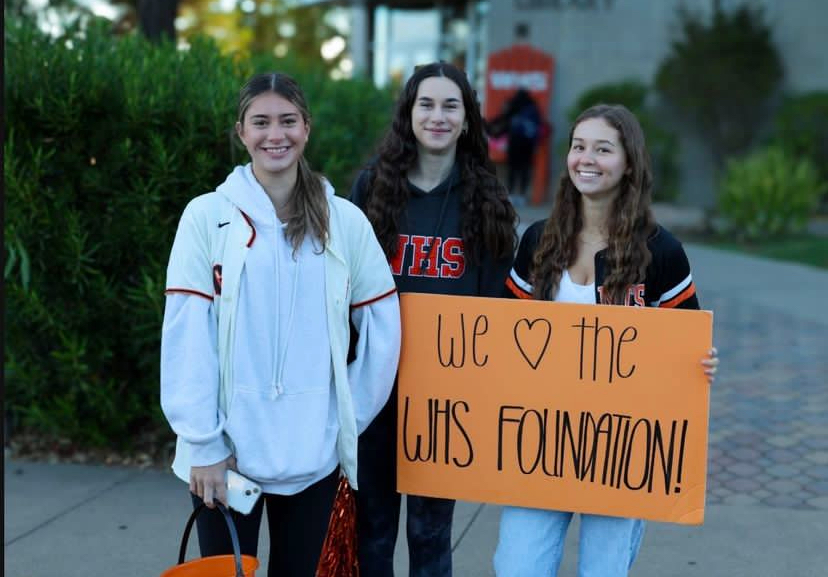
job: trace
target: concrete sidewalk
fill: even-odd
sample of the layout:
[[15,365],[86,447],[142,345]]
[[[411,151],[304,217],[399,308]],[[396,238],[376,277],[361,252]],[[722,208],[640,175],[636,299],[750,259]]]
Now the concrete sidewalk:
[[[166,472],[63,464],[56,465],[7,461],[5,475],[4,565],[6,577],[154,577],[176,562],[178,544],[190,509],[185,485]],[[649,522],[644,546],[630,576],[635,577],[743,577],[823,576],[828,563],[825,536],[828,532],[828,511],[801,511],[753,505],[710,505],[704,526],[692,527]],[[494,576],[490,561],[496,543],[499,507],[472,503],[458,503],[454,524],[455,576]],[[571,529],[560,575],[575,576],[577,521]],[[394,560],[398,575],[406,575],[405,547],[402,539]],[[266,566],[266,546],[261,544],[259,559]],[[188,559],[198,555],[196,543],[192,543]]]
[[[708,498],[706,521],[700,528],[649,522],[640,556],[631,573],[631,577],[814,577],[828,574],[828,361],[828,310],[823,295],[828,272],[804,266],[769,261],[692,245],[686,246],[703,307],[714,310],[714,338],[722,357],[722,372],[712,390]],[[6,577],[153,577],[175,563],[181,534],[190,509],[185,486],[166,471],[96,466],[20,462],[6,458],[4,476],[4,561]],[[454,524],[455,576],[493,576],[491,560],[496,542],[499,507],[474,503],[458,503]],[[561,576],[575,576],[577,524],[570,529]],[[523,226],[549,213],[546,207],[521,210]],[[406,575],[406,546],[401,538],[395,559],[399,575]],[[197,556],[197,545],[191,544],[189,558]],[[259,556],[265,566],[264,545]]]

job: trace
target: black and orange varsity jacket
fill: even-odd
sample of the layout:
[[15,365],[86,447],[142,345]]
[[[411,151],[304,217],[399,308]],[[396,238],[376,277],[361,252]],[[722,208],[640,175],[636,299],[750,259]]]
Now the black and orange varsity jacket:
[[[687,257],[680,242],[668,231],[659,225],[646,243],[652,255],[652,260],[646,270],[645,280],[629,287],[626,304],[630,306],[644,306],[669,308],[700,309]],[[531,299],[533,290],[530,280],[532,260],[547,220],[541,220],[530,226],[523,235],[513,267],[506,281],[505,297]],[[604,264],[606,249],[595,254],[595,301],[597,305],[601,302],[600,293],[605,276],[605,268]]]

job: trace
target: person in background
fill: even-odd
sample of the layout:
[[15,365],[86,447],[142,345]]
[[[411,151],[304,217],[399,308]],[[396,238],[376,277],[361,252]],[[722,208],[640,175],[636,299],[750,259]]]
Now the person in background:
[[[232,468],[261,485],[264,494],[247,517],[232,511],[243,554],[255,556],[263,511],[266,506],[270,545],[268,576],[314,577],[341,473],[357,488],[357,437],[389,399],[398,360],[400,337],[398,298],[384,254],[365,216],[347,200],[336,197],[331,184],[310,169],[303,152],[310,136],[311,116],[302,91],[292,78],[280,73],[254,75],[240,91],[236,131],[252,162],[235,168],[216,191],[194,198],[183,211],[168,264],[161,352],[161,406],[178,439],[173,471],[189,485],[193,505],[226,503],[225,471]],[[233,553],[224,518],[214,509],[196,517],[202,556]],[[359,329],[356,359],[347,366],[350,321]]]
[[543,133],[547,127],[537,104],[525,88],[519,88],[504,105],[501,113],[486,125],[489,135],[496,139],[504,139],[506,152],[508,175],[508,189],[511,201],[518,207],[527,204],[531,191],[531,181],[534,156]]
[[508,133],[507,163],[508,167],[508,188],[515,203],[521,205],[526,204],[531,188],[532,167],[542,126],[542,117],[539,109],[534,100],[526,89],[521,88],[515,94],[507,105]]
[[[550,218],[530,225],[521,240],[514,266],[505,285],[508,297],[578,303],[694,309],[700,308],[689,263],[681,244],[668,231],[656,223],[651,212],[652,174],[643,132],[636,117],[621,105],[598,105],[587,109],[577,118],[570,133],[566,163]],[[566,533],[574,513],[516,507],[503,507],[494,565],[498,577],[556,576],[561,561]],[[579,577],[626,577],[640,547],[644,525],[642,520],[581,514],[578,569]],[[700,364],[711,385],[719,362],[715,347]]]
[[[419,67],[406,84],[397,102],[394,118],[374,161],[358,175],[350,199],[363,210],[374,228],[400,292],[499,297],[514,255],[516,215],[488,157],[482,119],[476,97],[464,73],[448,63],[434,63]],[[368,577],[393,576],[393,556],[400,516],[400,496],[396,491],[396,456],[397,404],[395,391],[382,411],[359,439],[358,543],[361,572]],[[407,499],[407,532],[411,577],[444,577],[452,574],[450,533],[455,501],[410,495]]]

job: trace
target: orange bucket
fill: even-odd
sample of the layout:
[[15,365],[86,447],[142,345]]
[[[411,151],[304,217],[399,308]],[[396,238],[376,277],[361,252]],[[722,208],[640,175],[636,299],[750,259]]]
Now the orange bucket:
[[220,503],[216,503],[217,508],[224,516],[231,538],[234,554],[222,555],[204,557],[184,562],[188,540],[193,525],[199,513],[208,507],[202,503],[192,513],[185,528],[179,552],[178,564],[165,570],[160,577],[255,577],[255,571],[259,565],[258,560],[253,556],[241,554],[235,526],[226,508]]

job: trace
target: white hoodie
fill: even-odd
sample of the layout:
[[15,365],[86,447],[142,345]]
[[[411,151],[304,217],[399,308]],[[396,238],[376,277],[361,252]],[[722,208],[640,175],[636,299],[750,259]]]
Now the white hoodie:
[[[195,199],[184,211],[168,265],[167,300],[162,337],[161,407],[179,438],[173,468],[180,478],[189,481],[189,467],[214,464],[234,453],[241,473],[259,482],[267,493],[294,494],[328,475],[341,461],[352,484],[356,484],[356,435],[364,430],[389,397],[399,354],[399,309],[387,261],[361,212],[344,200],[335,197],[329,183],[325,182],[331,215],[331,239],[323,252],[318,241],[308,236],[295,255],[271,202],[248,166],[236,168],[216,192]],[[338,385],[345,394],[337,395],[337,373],[342,374],[347,350],[347,308],[339,309],[342,294],[351,305],[353,320],[360,332],[356,360],[347,367],[347,386]],[[349,267],[344,279],[331,272],[344,260]]]

